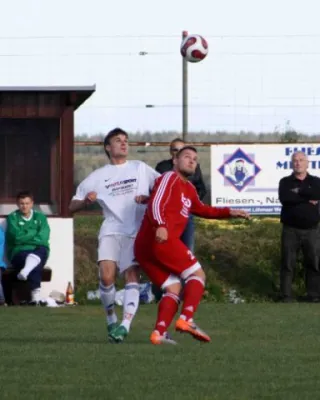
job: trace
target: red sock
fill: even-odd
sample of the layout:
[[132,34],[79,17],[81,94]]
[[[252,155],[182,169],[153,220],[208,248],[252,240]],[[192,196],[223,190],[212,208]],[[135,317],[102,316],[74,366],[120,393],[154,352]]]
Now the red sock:
[[182,318],[188,321],[193,318],[194,313],[195,313],[202,298],[204,291],[204,283],[202,279],[196,276],[190,276],[186,281],[184,288],[184,300],[181,315]]
[[158,307],[158,312],[157,321],[155,326],[155,330],[157,330],[162,336],[166,332],[172,321],[178,309],[179,303],[179,297],[171,293],[167,293],[163,295]]

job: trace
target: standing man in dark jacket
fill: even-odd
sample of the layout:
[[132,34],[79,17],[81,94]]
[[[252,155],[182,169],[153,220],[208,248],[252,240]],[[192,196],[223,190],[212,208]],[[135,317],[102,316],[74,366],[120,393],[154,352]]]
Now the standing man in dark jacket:
[[[179,138],[173,140],[170,144],[170,149],[171,159],[161,161],[155,166],[156,171],[162,174],[169,171],[173,170],[173,160],[176,154],[179,150],[185,146],[185,144],[183,140]],[[203,179],[199,163],[196,168],[195,174],[189,178],[190,182],[194,185],[197,191],[200,200],[202,200],[206,194],[206,188]],[[187,226],[181,237],[182,242],[193,252],[194,250],[194,222],[193,215],[190,215]]]
[[282,259],[280,275],[280,285],[283,301],[288,302],[292,302],[292,281],[296,264],[297,254],[298,250],[302,250],[304,258],[304,264],[305,268],[307,299],[312,302],[320,302],[320,272],[319,268],[320,254],[320,231],[319,227],[320,217],[319,209],[320,191],[320,178],[307,174],[308,163],[308,159],[304,152],[295,152],[292,157],[293,172],[290,176],[282,178],[279,183],[279,199],[282,205],[281,217],[281,221],[283,225],[281,243],[281,253]]

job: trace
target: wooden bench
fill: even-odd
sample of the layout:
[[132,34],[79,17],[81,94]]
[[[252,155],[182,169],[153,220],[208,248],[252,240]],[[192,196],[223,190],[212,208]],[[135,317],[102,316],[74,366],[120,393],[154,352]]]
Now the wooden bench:
[[[19,305],[23,301],[31,301],[31,294],[28,282],[26,281],[21,281],[17,279],[17,272],[13,267],[9,267],[2,271],[2,282],[6,303],[9,305]],[[49,266],[45,266],[42,272],[42,282],[50,282],[52,275],[52,271]]]

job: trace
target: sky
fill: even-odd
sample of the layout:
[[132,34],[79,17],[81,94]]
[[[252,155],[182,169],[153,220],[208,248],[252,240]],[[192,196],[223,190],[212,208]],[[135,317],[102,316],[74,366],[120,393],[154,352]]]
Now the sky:
[[[227,131],[282,132],[289,127],[304,133],[320,133],[320,30],[319,17],[320,5],[317,0],[197,0],[163,0],[157,2],[148,0],[119,0],[115,2],[100,0],[56,0],[51,2],[40,0],[15,0],[4,4],[1,11],[0,38],[0,86],[79,86],[96,85],[96,93],[75,113],[75,133],[91,135],[107,131],[117,126],[132,132],[176,130],[180,132],[182,128],[182,61],[180,53],[181,34],[183,30],[204,36],[209,44],[209,53],[206,59],[196,64],[188,64],[188,114],[189,132],[222,130]],[[142,51],[149,52],[144,57],[138,54]],[[153,104],[154,108],[146,108],[146,104]]]

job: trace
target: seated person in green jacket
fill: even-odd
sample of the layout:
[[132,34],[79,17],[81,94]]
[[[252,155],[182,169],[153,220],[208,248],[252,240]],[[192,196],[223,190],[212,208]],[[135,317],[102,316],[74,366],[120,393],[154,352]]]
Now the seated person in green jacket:
[[7,216],[6,242],[8,259],[13,267],[17,270],[17,276],[19,280],[26,280],[29,282],[31,291],[31,305],[38,305],[41,303],[40,292],[42,271],[49,256],[49,244],[50,228],[46,216],[42,213],[33,209],[34,203],[34,199],[32,193],[25,191],[17,194],[17,203],[18,209]]

